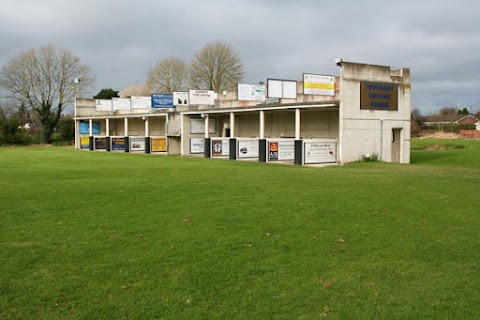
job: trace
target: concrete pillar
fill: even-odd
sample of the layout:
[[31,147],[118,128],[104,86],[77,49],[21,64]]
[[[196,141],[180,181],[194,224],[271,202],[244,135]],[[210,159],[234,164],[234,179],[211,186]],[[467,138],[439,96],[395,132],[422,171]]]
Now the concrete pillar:
[[229,143],[229,159],[232,160],[237,160],[237,139],[235,138],[230,138]]
[[265,127],[265,115],[263,110],[261,110],[260,113],[260,135],[259,133],[260,139],[264,139],[265,133],[264,135]]
[[149,119],[147,116],[145,119],[145,137],[149,137]]
[[106,137],[109,137],[109,130],[110,132],[109,128],[110,130],[109,122],[109,118],[107,118],[105,119],[106,127]]
[[235,127],[235,115],[232,111],[230,114],[230,138],[234,138],[235,136],[235,131],[234,133]]
[[303,165],[303,142],[301,139],[301,129],[300,131],[301,125],[301,113],[299,108],[298,108],[296,109],[295,110],[295,143],[294,141],[295,153],[294,164],[297,165]]
[[128,130],[128,118],[124,118],[124,135],[125,151],[126,153],[130,152],[129,147],[130,147],[129,143]]
[[296,110],[295,108],[295,140],[300,140],[301,133],[300,129],[301,127],[301,123],[300,114],[301,116],[300,110],[298,107]]
[[93,128],[93,123],[92,119],[89,119],[89,149],[93,151],[94,149],[94,145]]
[[209,137],[209,115],[207,114],[206,113],[204,118],[205,120],[205,138],[204,151],[204,155],[206,158],[210,158],[211,156],[211,140]]
[[183,134],[184,128],[184,118],[183,114],[180,114],[180,148],[181,154],[183,157],[184,153],[184,132]]

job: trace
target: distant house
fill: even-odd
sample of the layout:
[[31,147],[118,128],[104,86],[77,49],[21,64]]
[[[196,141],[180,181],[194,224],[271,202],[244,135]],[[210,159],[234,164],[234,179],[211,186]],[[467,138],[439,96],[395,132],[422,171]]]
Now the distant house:
[[475,123],[476,129],[478,131],[480,131],[480,121],[479,121]]
[[425,121],[423,123],[424,126],[435,126],[439,127],[459,125],[475,124],[480,122],[480,120],[469,114],[470,115],[447,115],[433,116],[429,116],[425,117]]

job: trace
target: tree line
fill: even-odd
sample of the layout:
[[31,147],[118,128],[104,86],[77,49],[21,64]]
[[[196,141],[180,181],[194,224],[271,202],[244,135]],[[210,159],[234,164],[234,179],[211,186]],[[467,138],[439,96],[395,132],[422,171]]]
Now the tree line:
[[[19,54],[11,59],[0,71],[0,87],[2,91],[0,110],[0,144],[9,144],[28,143],[24,132],[33,128],[21,128],[30,121],[36,121],[40,126],[38,134],[40,143],[52,143],[56,131],[62,136],[73,130],[73,120],[68,120],[71,124],[69,129],[63,128],[62,113],[68,105],[72,104],[75,98],[81,96],[92,88],[95,78],[93,71],[89,66],[81,62],[80,58],[69,51],[51,46],[44,46],[28,50]],[[244,66],[238,54],[233,49],[231,45],[221,41],[215,41],[207,44],[196,53],[192,61],[188,63],[179,58],[174,57],[164,58],[158,61],[148,72],[145,83],[138,90],[148,93],[170,93],[190,88],[219,91],[233,89],[244,76]],[[109,88],[100,91],[94,98],[109,98],[118,96],[119,92]],[[26,119],[25,114],[29,115]]]

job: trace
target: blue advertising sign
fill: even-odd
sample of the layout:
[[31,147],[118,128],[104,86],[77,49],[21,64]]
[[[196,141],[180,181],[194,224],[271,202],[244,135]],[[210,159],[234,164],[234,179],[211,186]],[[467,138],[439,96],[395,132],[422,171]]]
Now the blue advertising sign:
[[[89,134],[89,123],[87,122],[80,122],[80,129],[79,127],[80,134]],[[92,134],[100,134],[100,123],[98,122],[92,122]]]
[[152,108],[172,108],[173,106],[173,94],[153,94],[151,95],[152,103]]

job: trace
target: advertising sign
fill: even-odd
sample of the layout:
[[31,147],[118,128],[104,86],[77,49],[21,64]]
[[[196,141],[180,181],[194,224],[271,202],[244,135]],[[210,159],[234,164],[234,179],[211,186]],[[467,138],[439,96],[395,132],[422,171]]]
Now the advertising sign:
[[295,152],[294,141],[269,141],[268,148],[269,148],[268,153],[268,161],[293,161],[295,156]]
[[269,98],[280,98],[297,99],[297,82],[293,80],[285,80],[267,79],[267,84],[268,88],[267,92]]
[[151,103],[152,101],[150,96],[133,96],[130,98],[131,102],[131,108],[134,109],[150,109],[151,107]]
[[214,91],[206,90],[189,90],[189,101],[191,105],[214,105],[215,97],[215,93]]
[[315,74],[304,74],[303,77],[304,92],[302,92],[306,95],[316,95],[335,96],[335,78],[332,76],[321,75]]
[[398,84],[388,83],[360,82],[360,109],[365,110],[377,110],[398,111]]
[[96,99],[96,111],[111,111],[113,110],[112,101],[111,99]]
[[125,149],[125,139],[122,137],[112,137],[111,140],[111,150],[114,151],[124,151]]
[[163,137],[158,137],[160,138],[151,138],[151,152],[167,152],[167,139]]
[[190,138],[190,154],[195,154],[204,153],[205,151],[205,139],[203,138]]
[[173,92],[173,105],[176,106],[188,106],[189,104],[189,92]]
[[89,149],[90,145],[90,141],[89,137],[80,137],[80,148],[83,149]]
[[151,104],[152,108],[172,108],[173,106],[173,94],[152,94],[151,97]]
[[[80,122],[79,127],[79,133],[82,134],[89,134],[89,122]],[[100,134],[100,123],[98,122],[92,122],[92,134]]]
[[246,140],[238,140],[238,158],[258,158],[259,156],[259,144],[258,140],[254,139],[250,139]]
[[336,142],[305,142],[304,145],[304,164],[327,163],[336,163]]
[[144,152],[146,149],[145,138],[143,137],[133,137],[135,138],[130,137],[129,139],[130,147],[130,152]]
[[241,101],[251,101],[264,102],[266,99],[266,87],[265,85],[257,84],[245,84],[239,83],[238,86],[238,100]]
[[106,148],[106,142],[107,142],[105,137],[95,137],[94,140],[94,149],[97,150],[105,150]]
[[[191,120],[190,133],[195,134],[204,134],[205,132],[205,119],[203,118],[192,118]],[[216,133],[216,123],[215,119],[211,118],[213,119],[209,119],[209,133],[212,134]]]
[[130,107],[131,107],[129,98],[112,98],[112,102],[113,110],[116,111],[130,111]]
[[212,144],[212,157],[216,157],[229,156],[229,150],[230,142],[228,138],[212,138],[211,142]]

